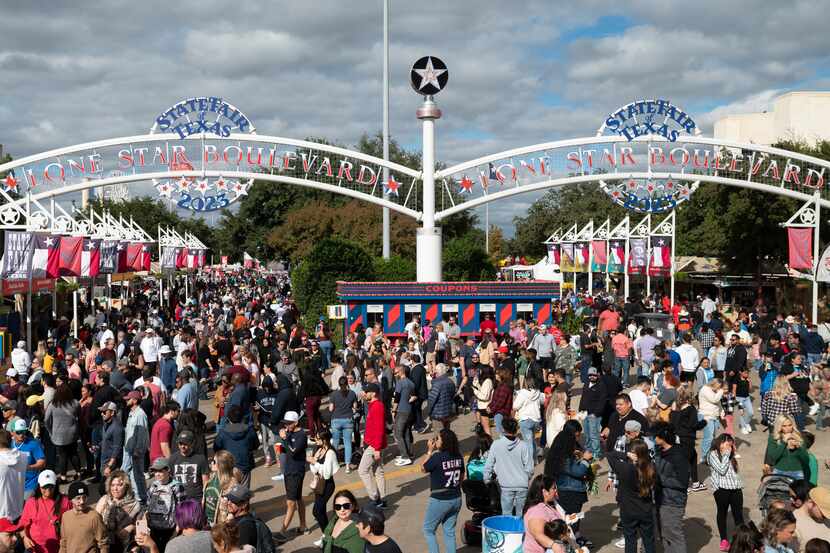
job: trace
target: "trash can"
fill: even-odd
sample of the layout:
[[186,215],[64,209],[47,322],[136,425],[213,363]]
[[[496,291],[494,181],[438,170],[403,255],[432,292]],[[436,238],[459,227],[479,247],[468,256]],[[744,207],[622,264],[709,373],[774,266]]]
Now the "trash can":
[[521,517],[506,516],[500,515],[486,518],[482,522],[482,553],[521,553],[524,530],[523,521]]

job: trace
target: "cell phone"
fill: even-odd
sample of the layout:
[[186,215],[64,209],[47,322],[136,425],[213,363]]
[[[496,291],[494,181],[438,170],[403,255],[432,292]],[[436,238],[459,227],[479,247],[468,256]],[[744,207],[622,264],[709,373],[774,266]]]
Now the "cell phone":
[[139,518],[136,523],[136,533],[150,535],[150,530],[146,518]]

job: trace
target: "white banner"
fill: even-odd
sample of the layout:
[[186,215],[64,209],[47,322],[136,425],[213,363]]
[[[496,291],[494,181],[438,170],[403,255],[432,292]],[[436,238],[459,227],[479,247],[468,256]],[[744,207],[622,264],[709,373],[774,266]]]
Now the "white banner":
[[830,282],[830,245],[824,251],[821,256],[818,263],[817,267],[816,276],[816,280],[820,282]]

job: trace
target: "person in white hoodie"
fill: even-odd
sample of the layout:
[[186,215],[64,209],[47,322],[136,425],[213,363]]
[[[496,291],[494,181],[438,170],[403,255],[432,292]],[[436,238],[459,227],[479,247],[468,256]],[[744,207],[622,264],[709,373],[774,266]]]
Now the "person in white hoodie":
[[712,442],[717,432],[720,428],[720,416],[722,408],[721,402],[724,392],[722,381],[717,378],[713,378],[700,389],[698,396],[698,412],[706,422],[701,443],[701,455],[700,459],[706,460]]
[[26,472],[28,465],[28,454],[12,448],[10,434],[4,430],[0,428],[0,518],[5,518],[16,521],[21,516],[24,504],[24,492]]
[[538,385],[536,381],[533,377],[529,376],[524,380],[524,386],[516,393],[513,401],[513,405],[519,425],[520,431],[524,440],[531,446],[532,458],[535,463],[536,457],[536,450],[535,433],[539,430],[541,422],[541,409],[542,395],[538,389]]
[[517,438],[518,432],[518,424],[515,419],[507,418],[502,421],[503,432],[502,437],[495,441],[488,452],[483,473],[484,484],[489,484],[495,475],[501,490],[501,501],[502,515],[509,516],[522,516],[523,508],[527,497],[529,482],[534,470],[534,464],[530,445],[524,440]]

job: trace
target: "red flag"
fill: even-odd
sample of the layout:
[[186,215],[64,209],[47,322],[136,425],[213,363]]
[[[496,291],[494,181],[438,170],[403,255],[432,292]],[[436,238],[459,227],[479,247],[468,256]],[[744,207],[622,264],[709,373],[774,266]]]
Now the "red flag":
[[119,258],[119,273],[141,270],[142,246],[144,245],[140,243],[125,243],[123,242],[119,244],[120,251]]
[[653,236],[651,239],[652,249],[649,267],[649,274],[652,276],[666,276],[670,275],[671,269],[671,237],[663,236]]
[[179,248],[176,261],[176,268],[187,268],[188,252],[188,248]]
[[35,233],[33,243],[32,266],[32,278],[55,278],[59,277],[60,256],[61,237],[47,234]]
[[808,269],[812,270],[813,266],[812,249],[812,238],[814,230],[812,228],[794,227],[788,227],[789,257],[789,267],[792,269]]
[[243,264],[244,268],[253,268],[254,266],[254,258],[250,256],[247,252],[243,252]]
[[141,252],[140,256],[140,266],[139,270],[144,271],[150,271],[151,267],[151,253],[150,248],[148,244],[142,244]]
[[82,255],[81,264],[81,276],[90,277],[94,277],[98,275],[100,271],[100,247],[101,241],[94,239],[85,239]]
[[69,237],[63,236],[60,241],[59,266],[59,276],[81,276],[81,271],[83,247],[83,237]]
[[607,253],[606,242],[603,240],[594,240],[591,244],[593,256],[593,262],[600,265],[605,265],[607,262]]

